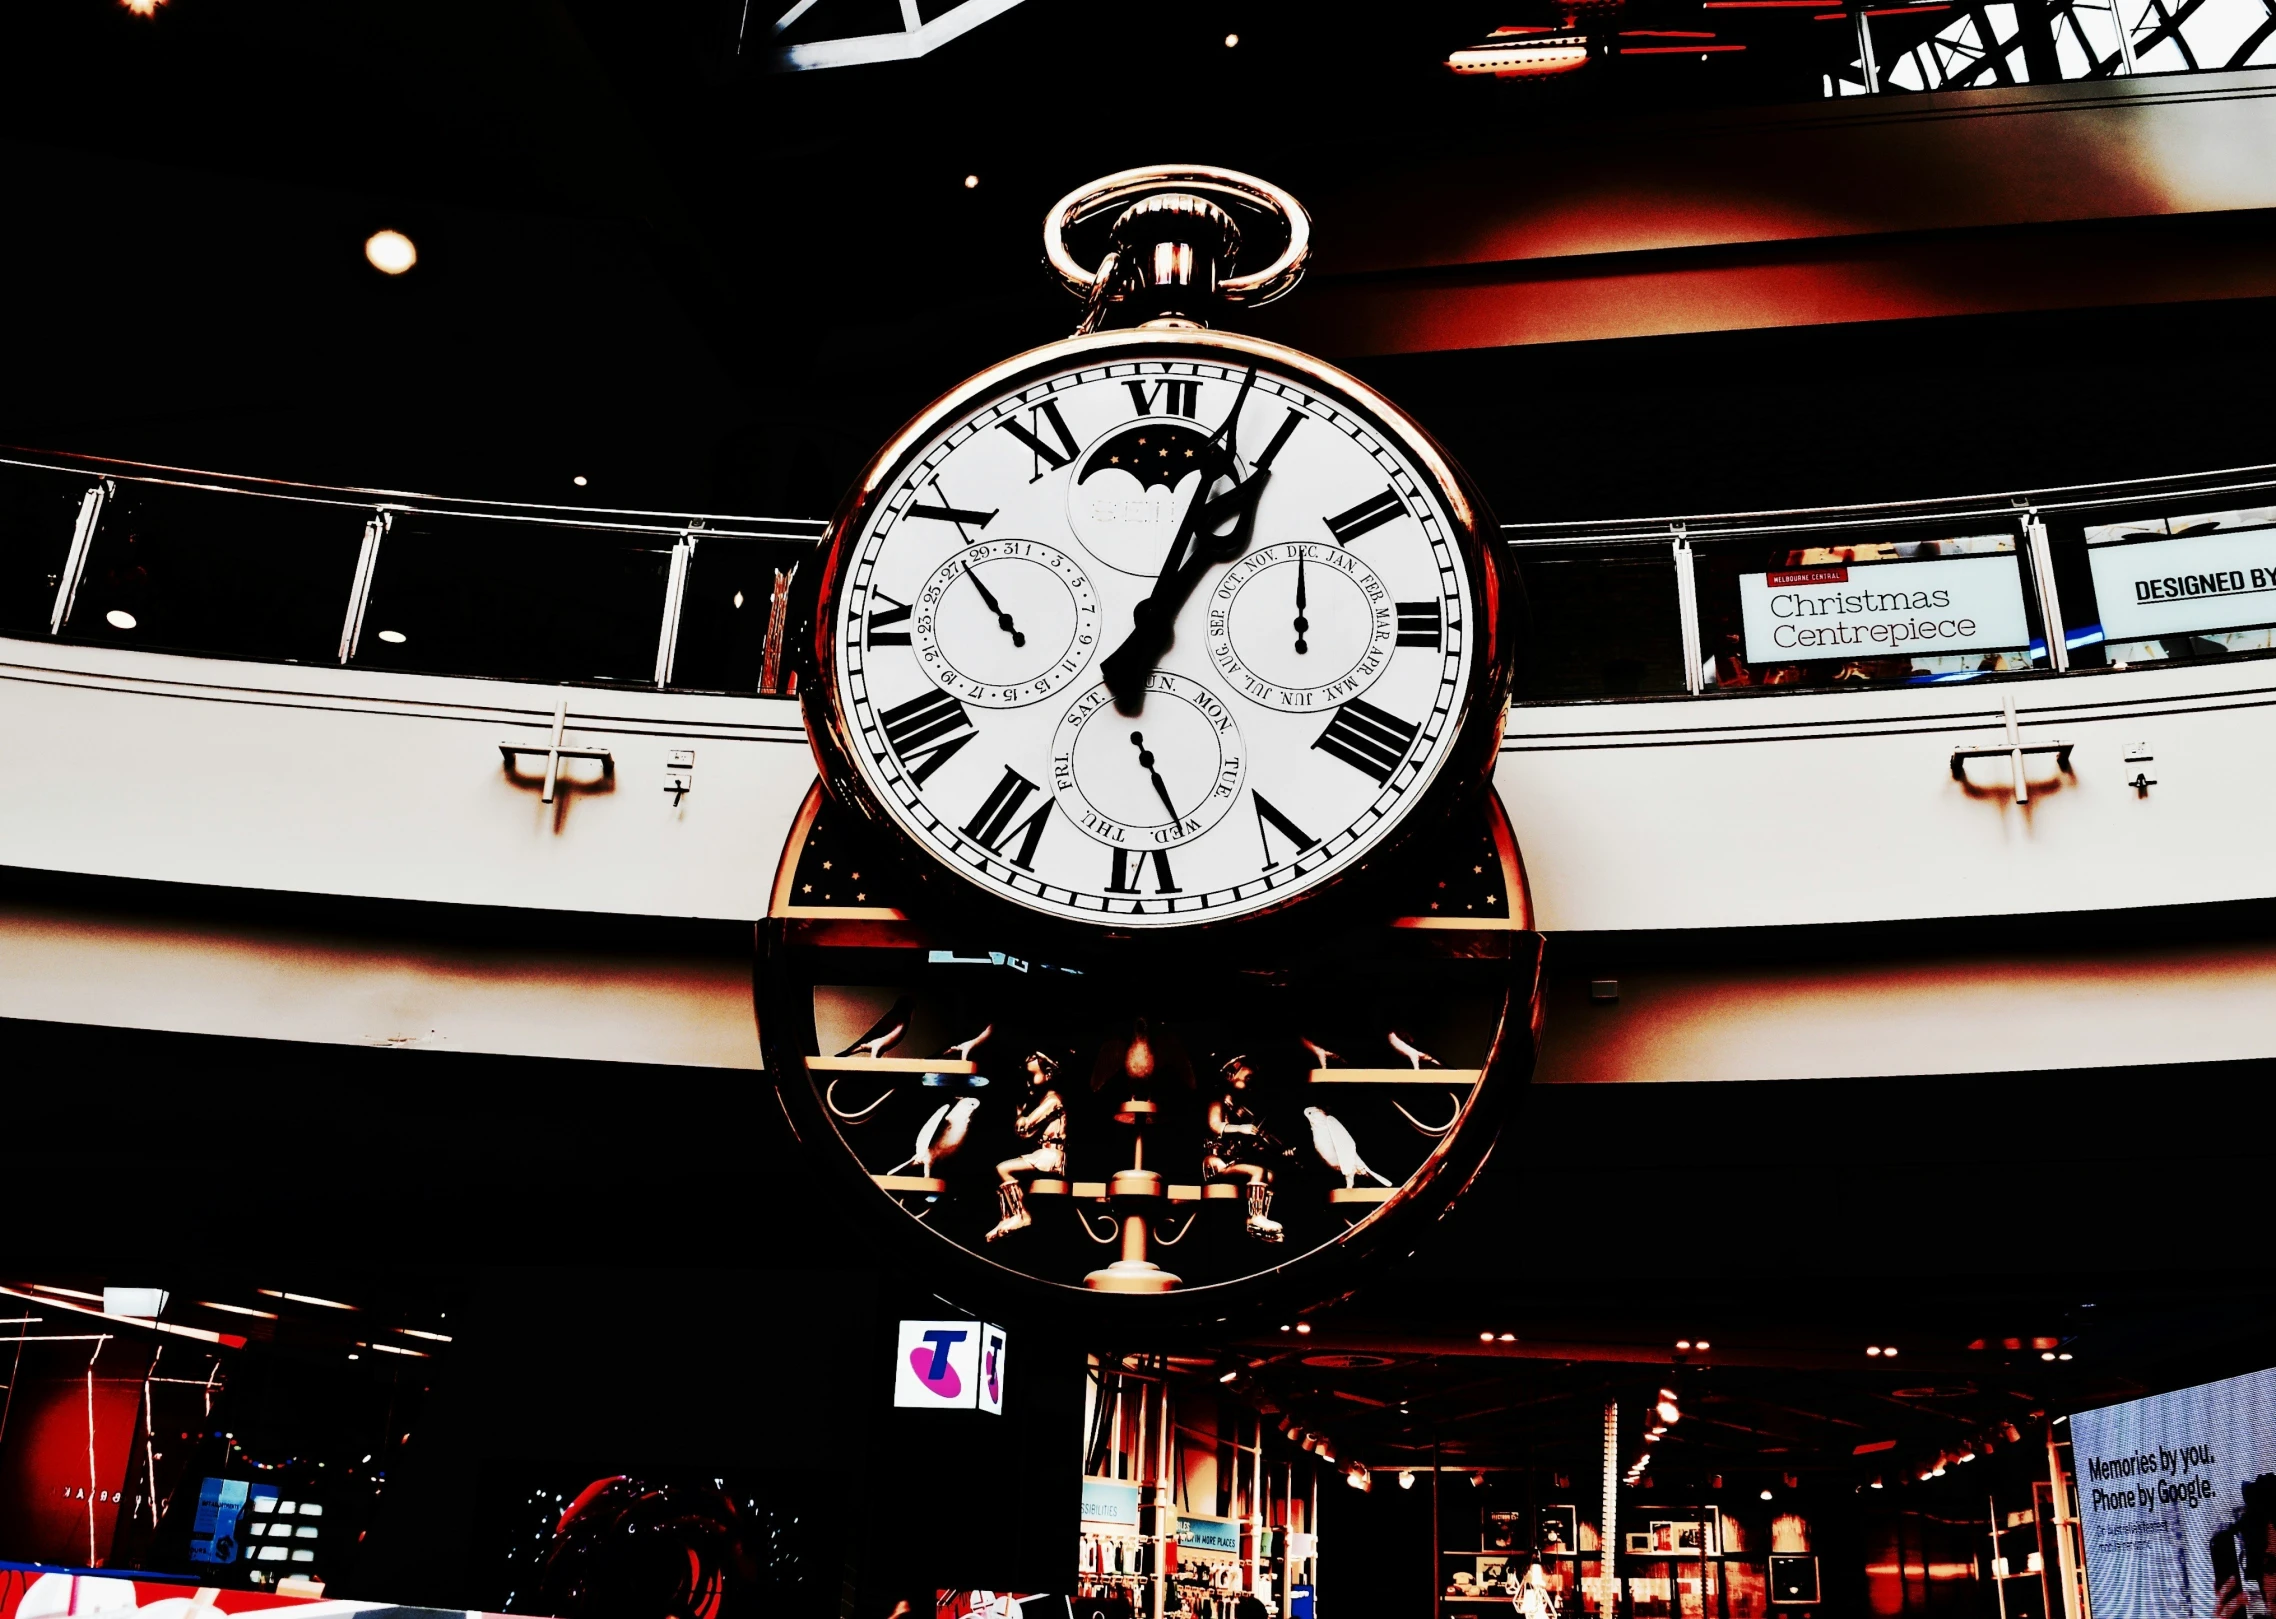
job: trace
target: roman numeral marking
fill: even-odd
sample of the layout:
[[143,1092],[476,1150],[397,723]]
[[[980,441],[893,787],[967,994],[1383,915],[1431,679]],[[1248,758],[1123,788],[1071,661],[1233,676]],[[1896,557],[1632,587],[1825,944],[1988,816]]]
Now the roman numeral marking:
[[915,784],[921,785],[977,735],[961,703],[946,693],[934,690],[879,712],[879,721],[886,739]]
[[1436,599],[1417,602],[1395,602],[1397,618],[1397,646],[1441,647],[1442,637],[1440,604]]
[[1304,412],[1290,406],[1282,423],[1254,464],[1258,468],[1269,469],[1278,454],[1304,419]]
[[1403,515],[1406,508],[1392,489],[1387,488],[1381,492],[1340,513],[1324,518],[1326,526],[1339,544],[1347,545],[1353,540]]
[[[1034,470],[1030,482],[1039,481],[1041,477],[1068,464],[1078,452],[1078,445],[1061,413],[1058,401],[1049,399],[1030,410],[1030,422],[1027,426],[1011,419],[998,424],[1032,451]],[[1056,445],[1046,442],[1041,431],[1047,427],[1057,441]]]
[[1136,411],[1142,415],[1161,413],[1192,418],[1198,415],[1198,379],[1166,378],[1149,382],[1129,378],[1124,382],[1133,399]]
[[1299,855],[1318,842],[1260,793],[1253,793],[1260,840],[1264,855],[1264,869],[1271,870],[1279,864],[1273,855],[1267,828],[1277,832],[1294,847],[1294,852]]
[[1140,892],[1136,881],[1150,858],[1154,874],[1153,891],[1161,895],[1181,892],[1173,878],[1167,851],[1162,849],[1136,852],[1116,846],[1112,851],[1113,863],[1108,892],[1119,894],[1135,894]]
[[1029,871],[1052,808],[1052,801],[1048,796],[1026,820],[1015,827],[1012,822],[1027,800],[1038,791],[1037,785],[1008,767],[962,831],[1000,856],[1015,833],[1020,839],[1018,852],[1007,857],[1011,864]]
[[1347,702],[1312,746],[1341,760],[1381,783],[1388,781],[1417,737],[1420,727],[1356,698]]
[[930,506],[913,501],[904,515],[913,518],[918,517],[960,525],[972,524],[985,528],[997,514],[996,510],[981,512],[944,505]]
[[907,624],[914,610],[910,605],[901,603],[879,591],[873,590],[869,592],[869,609],[865,621],[866,645],[871,648],[886,646],[911,646],[912,640]]

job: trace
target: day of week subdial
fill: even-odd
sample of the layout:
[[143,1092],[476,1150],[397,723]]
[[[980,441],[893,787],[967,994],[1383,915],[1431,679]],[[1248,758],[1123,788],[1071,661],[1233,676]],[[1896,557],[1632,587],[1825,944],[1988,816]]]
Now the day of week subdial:
[[1062,718],[1053,737],[1052,790],[1070,820],[1093,839],[1116,848],[1165,849],[1190,841],[1212,828],[1239,796],[1246,771],[1245,748],[1230,708],[1210,690],[1185,677],[1158,670],[1146,679],[1147,704],[1136,719],[1119,712],[1104,682],[1083,694]]

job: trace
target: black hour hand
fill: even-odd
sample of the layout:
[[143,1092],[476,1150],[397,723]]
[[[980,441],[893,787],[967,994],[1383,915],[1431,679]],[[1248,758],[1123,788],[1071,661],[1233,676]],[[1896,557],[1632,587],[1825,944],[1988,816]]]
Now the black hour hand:
[[1171,551],[1171,558],[1149,596],[1136,604],[1131,632],[1100,664],[1101,674],[1123,713],[1135,712],[1142,701],[1144,681],[1173,640],[1176,615],[1205,572],[1217,562],[1240,556],[1248,546],[1259,495],[1270,474],[1260,468],[1239,484],[1220,493],[1203,506],[1198,498]]

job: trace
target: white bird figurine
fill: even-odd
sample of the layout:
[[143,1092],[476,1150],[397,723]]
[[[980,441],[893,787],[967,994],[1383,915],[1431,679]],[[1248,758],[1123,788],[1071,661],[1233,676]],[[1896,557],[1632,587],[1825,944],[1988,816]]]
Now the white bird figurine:
[[1384,1186],[1395,1184],[1365,1163],[1349,1130],[1340,1121],[1317,1106],[1308,1106],[1303,1110],[1310,1123],[1315,1150],[1329,1167],[1344,1176],[1347,1190],[1352,1188],[1358,1175],[1365,1174]]
[[980,1099],[967,1097],[940,1106],[927,1119],[918,1134],[913,1155],[885,1173],[895,1174],[915,1166],[927,1177],[935,1176],[936,1167],[959,1150],[965,1141],[971,1120],[980,1105]]

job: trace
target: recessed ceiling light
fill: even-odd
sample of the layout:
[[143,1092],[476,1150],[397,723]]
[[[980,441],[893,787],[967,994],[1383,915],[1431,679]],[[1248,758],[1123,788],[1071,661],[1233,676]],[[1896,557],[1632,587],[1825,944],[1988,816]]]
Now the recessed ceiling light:
[[1773,1492],[1770,1488],[1765,1488],[1760,1491],[1760,1500],[1769,1501],[1773,1499]]
[[1300,1322],[1296,1324],[1295,1331],[1299,1334],[1309,1334],[1312,1330],[1311,1324],[1307,1322]]
[[2042,1351],[2040,1357],[2042,1361],[2053,1362],[2057,1357],[2053,1351]]
[[365,246],[365,257],[374,268],[390,276],[402,275],[417,263],[417,250],[409,237],[394,229],[382,229],[368,237]]
[[147,18],[155,16],[158,8],[165,0],[120,0],[124,7],[136,16]]
[[969,173],[964,177],[963,184],[965,189],[975,189],[980,182],[977,174]]
[[112,609],[105,613],[105,621],[111,626],[120,630],[134,630],[139,622],[134,615],[122,609]]
[[579,488],[583,488],[588,486],[588,478],[583,474],[573,476],[572,483]]
[[1224,45],[1228,48],[1237,47],[1240,41],[1239,33],[1228,33],[1224,38]]
[[389,629],[384,629],[377,632],[378,640],[390,644],[404,644],[408,638],[405,633],[397,630]]

